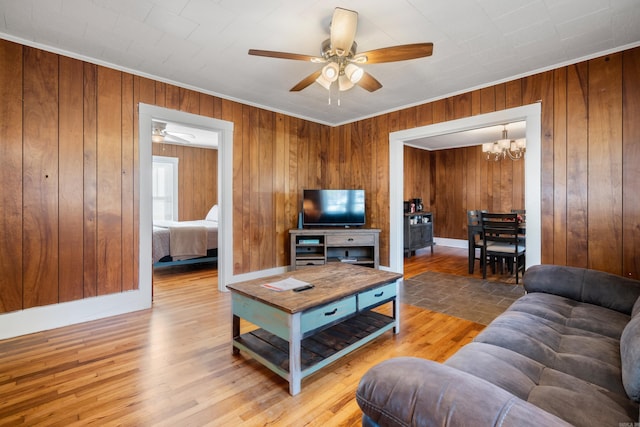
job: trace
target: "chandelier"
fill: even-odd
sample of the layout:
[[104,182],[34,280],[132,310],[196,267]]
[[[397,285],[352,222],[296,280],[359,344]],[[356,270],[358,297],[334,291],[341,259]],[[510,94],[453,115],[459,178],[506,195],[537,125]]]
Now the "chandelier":
[[522,138],[517,140],[508,138],[506,125],[503,125],[502,138],[493,142],[483,143],[482,150],[486,155],[486,160],[492,160],[497,161],[504,158],[504,159],[509,158],[512,160],[517,160],[522,159],[526,150],[526,139]]

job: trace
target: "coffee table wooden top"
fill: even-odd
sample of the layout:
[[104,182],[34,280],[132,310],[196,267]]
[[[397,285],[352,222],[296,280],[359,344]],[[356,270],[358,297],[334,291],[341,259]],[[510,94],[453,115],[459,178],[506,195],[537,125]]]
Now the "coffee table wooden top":
[[[393,282],[403,277],[401,274],[340,262],[335,262],[320,266],[307,268],[272,276],[226,285],[232,291],[262,302],[292,314],[346,297],[382,285]],[[263,284],[279,281],[291,277],[312,284],[314,288],[300,292],[289,291],[276,291],[263,287]]]

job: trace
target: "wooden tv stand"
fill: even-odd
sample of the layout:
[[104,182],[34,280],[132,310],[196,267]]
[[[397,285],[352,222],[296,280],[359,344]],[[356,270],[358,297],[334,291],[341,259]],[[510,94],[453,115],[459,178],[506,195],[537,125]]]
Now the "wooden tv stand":
[[354,228],[327,228],[311,229],[290,229],[290,245],[291,269],[295,270],[307,267],[327,264],[333,262],[343,262],[351,264],[362,265],[375,268],[379,268],[379,239],[380,229]]

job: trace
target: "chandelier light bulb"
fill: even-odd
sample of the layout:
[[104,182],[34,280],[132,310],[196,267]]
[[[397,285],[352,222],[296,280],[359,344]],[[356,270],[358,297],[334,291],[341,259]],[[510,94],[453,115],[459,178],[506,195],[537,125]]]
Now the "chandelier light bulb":
[[502,138],[496,141],[482,144],[482,152],[486,155],[486,159],[498,161],[502,158],[509,158],[512,160],[518,160],[524,157],[524,154],[526,150],[526,139],[522,138],[517,140],[509,139],[507,133],[506,125],[505,124],[502,133]]

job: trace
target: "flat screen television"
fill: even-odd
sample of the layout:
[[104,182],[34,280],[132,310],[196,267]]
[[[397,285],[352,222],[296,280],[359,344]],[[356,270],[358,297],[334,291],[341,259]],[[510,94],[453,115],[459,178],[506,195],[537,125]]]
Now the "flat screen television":
[[365,191],[360,189],[303,189],[303,226],[307,227],[330,226],[343,227],[360,226],[365,225]]

